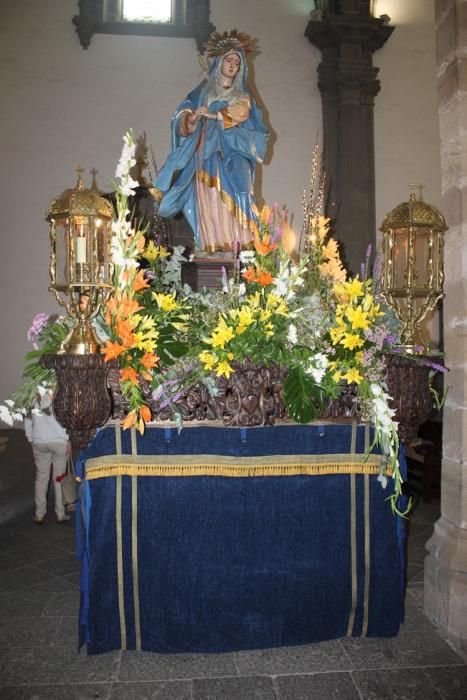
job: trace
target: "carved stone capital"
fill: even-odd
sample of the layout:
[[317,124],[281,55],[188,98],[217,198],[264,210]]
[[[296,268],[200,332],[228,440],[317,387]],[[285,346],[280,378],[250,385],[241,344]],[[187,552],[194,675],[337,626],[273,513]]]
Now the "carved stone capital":
[[323,51],[323,60],[325,60],[329,49],[337,49],[341,59],[345,60],[346,56],[353,60],[359,53],[362,58],[366,57],[371,61],[371,55],[384,45],[393,31],[394,27],[389,26],[380,18],[351,15],[325,14],[318,19],[313,18],[309,21],[305,31],[305,35],[311,43]]

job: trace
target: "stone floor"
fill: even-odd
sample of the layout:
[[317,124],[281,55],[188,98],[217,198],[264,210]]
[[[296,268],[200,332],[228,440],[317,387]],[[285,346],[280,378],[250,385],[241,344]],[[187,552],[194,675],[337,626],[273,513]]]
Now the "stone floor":
[[[467,663],[441,637],[423,613],[423,569],[424,547],[438,514],[439,500],[429,504],[418,503],[413,514],[409,536],[407,610],[406,620],[398,637],[390,639],[343,639],[305,646],[214,655],[165,655],[131,652],[115,652],[92,657],[77,653],[77,619],[79,599],[78,564],[74,556],[74,521],[58,526],[51,515],[41,528],[34,525],[29,507],[13,514],[0,528],[0,699],[5,700],[67,700],[89,698],[133,700],[146,698],[156,700],[331,700],[386,699],[467,700]],[[22,500],[23,505],[30,502],[30,491]],[[23,482],[31,489],[30,479]]]

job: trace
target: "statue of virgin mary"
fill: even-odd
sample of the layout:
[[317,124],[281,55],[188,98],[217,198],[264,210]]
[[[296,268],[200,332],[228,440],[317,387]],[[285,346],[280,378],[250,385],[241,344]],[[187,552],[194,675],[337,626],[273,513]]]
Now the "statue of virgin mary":
[[246,54],[253,51],[252,40],[248,35],[235,31],[213,34],[206,46],[211,61],[204,80],[193,90],[179,106],[172,117],[172,150],[158,175],[155,185],[160,200],[159,215],[170,218],[182,210],[193,231],[197,250],[207,251],[232,250],[235,244],[243,249],[250,243],[257,228],[258,214],[253,191],[255,165],[263,160],[269,134],[264,124],[261,111],[250,94],[247,84]]

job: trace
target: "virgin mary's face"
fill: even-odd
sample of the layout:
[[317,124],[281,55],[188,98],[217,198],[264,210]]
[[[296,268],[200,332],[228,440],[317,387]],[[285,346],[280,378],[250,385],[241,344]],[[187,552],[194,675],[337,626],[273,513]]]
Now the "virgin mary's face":
[[234,79],[238,72],[240,67],[240,56],[236,53],[230,53],[225,56],[222,62],[221,71],[223,76],[232,80]]

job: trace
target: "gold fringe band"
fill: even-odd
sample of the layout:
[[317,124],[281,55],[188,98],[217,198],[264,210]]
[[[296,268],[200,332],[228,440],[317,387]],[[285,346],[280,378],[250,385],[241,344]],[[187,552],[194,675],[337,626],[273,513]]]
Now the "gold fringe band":
[[116,455],[108,455],[88,460],[86,464],[86,475],[89,480],[100,478],[120,476],[156,476],[160,477],[189,476],[247,477],[272,476],[318,475],[341,474],[364,474],[375,475],[379,473],[381,460],[380,455],[347,455],[326,455],[316,456],[302,455],[266,457],[230,457],[214,455],[181,455],[150,458],[146,456]]
[[120,622],[121,649],[127,649],[126,625],[124,599],[123,563],[122,519],[122,480],[120,476],[116,483],[116,507],[115,511],[116,519],[116,535],[117,557],[117,573],[118,595],[119,616]]

